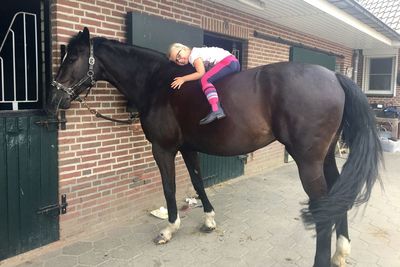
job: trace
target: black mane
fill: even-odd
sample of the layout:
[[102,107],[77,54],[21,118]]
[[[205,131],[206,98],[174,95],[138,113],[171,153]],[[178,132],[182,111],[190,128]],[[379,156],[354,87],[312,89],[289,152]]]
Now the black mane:
[[98,46],[97,45],[102,43],[107,42],[114,45],[119,49],[124,52],[124,51],[128,53],[133,49],[140,54],[145,56],[146,57],[152,58],[160,62],[168,62],[168,57],[167,59],[166,54],[164,54],[158,51],[152,49],[126,43],[121,42],[117,40],[109,39],[102,37],[94,37],[92,39],[94,46]]

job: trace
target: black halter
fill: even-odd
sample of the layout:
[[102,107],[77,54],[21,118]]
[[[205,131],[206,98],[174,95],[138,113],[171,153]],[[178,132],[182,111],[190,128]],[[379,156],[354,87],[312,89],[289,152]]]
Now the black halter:
[[84,77],[75,84],[73,86],[67,87],[60,83],[55,80],[52,81],[51,85],[57,88],[57,90],[61,90],[68,94],[70,96],[71,100],[75,100],[81,101],[79,94],[76,94],[75,89],[75,88],[79,87],[90,79],[90,85],[84,89],[87,90],[95,85],[96,81],[94,78],[94,67],[95,61],[93,49],[93,44],[91,40],[90,42],[90,52],[88,62],[89,66],[89,70],[87,72],[86,76]]

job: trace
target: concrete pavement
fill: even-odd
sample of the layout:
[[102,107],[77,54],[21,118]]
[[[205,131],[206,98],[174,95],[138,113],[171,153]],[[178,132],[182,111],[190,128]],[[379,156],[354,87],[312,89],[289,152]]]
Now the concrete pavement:
[[[235,179],[207,189],[216,212],[217,230],[209,234],[201,233],[199,229],[203,222],[203,213],[201,208],[194,208],[180,212],[182,223],[179,231],[167,245],[156,246],[152,241],[160,229],[166,226],[167,222],[146,214],[138,218],[122,222],[103,232],[80,237],[74,242],[61,241],[35,251],[1,262],[0,267],[9,266],[31,267],[96,266],[112,267],[117,266],[282,266],[312,266],[315,249],[314,231],[306,231],[299,217],[302,202],[308,200],[299,180],[295,163],[289,163],[283,167],[260,175]],[[400,153],[393,154],[385,153],[386,169],[381,174],[385,187],[385,192],[377,185],[365,210],[361,208],[350,212],[349,218],[352,252],[347,261],[348,266],[367,267],[371,266],[392,267],[400,267]],[[336,242],[332,242],[333,251]],[[183,200],[178,205],[183,206]]]

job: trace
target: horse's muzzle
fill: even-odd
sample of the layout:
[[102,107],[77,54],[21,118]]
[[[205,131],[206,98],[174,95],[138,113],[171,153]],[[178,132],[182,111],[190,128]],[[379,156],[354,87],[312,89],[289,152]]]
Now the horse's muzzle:
[[46,108],[46,110],[47,114],[52,115],[56,115],[57,111],[60,109],[69,109],[71,104],[71,100],[69,95],[66,93],[53,87],[50,92],[47,103]]

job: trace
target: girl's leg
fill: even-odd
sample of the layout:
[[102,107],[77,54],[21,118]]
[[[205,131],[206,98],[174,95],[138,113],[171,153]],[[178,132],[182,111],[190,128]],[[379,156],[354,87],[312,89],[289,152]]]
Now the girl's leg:
[[203,91],[206,96],[209,103],[212,109],[211,113],[208,114],[205,118],[200,121],[200,124],[206,124],[211,122],[216,119],[219,119],[225,117],[225,115],[219,103],[219,99],[218,94],[216,89],[212,83],[228,75],[229,74],[234,73],[240,71],[240,66],[238,60],[233,56],[229,56],[220,62],[207,72],[205,74],[201,79],[201,83]]
[[212,111],[217,111],[218,109],[219,98],[216,89],[212,83],[217,81],[222,78],[232,73],[239,72],[240,68],[239,62],[237,60],[234,56],[228,56],[204,74],[201,79],[201,83],[203,91],[206,96],[208,101],[211,105]]

